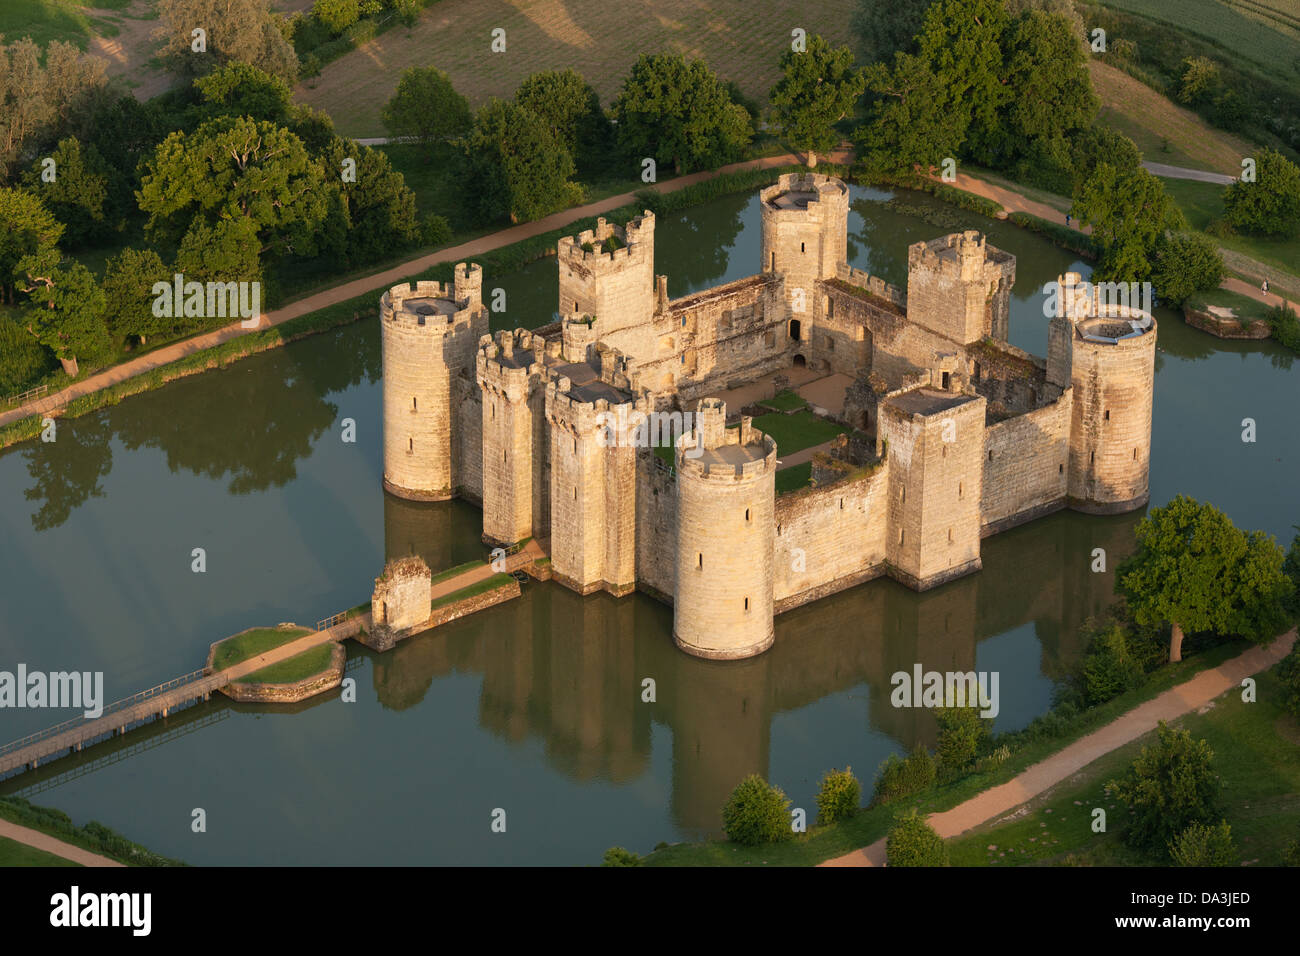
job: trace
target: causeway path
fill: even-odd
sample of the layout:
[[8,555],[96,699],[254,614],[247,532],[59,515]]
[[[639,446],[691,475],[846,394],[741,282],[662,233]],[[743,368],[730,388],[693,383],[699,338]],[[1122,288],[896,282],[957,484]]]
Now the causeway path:
[[[946,840],[1003,815],[1068,778],[1102,756],[1154,730],[1159,721],[1171,721],[1208,704],[1227,691],[1239,687],[1242,679],[1272,667],[1288,654],[1297,639],[1295,628],[1264,646],[1255,647],[1164,692],[1030,767],[1008,782],[989,789],[948,810],[930,815],[927,822]],[[821,866],[885,866],[886,839],[882,838],[869,846],[824,862]]]
[[[94,374],[59,391],[0,413],[0,427],[35,414],[55,412],[74,400],[255,331],[276,326],[303,315],[410,279],[414,275],[441,263],[466,261],[485,253],[563,227],[579,219],[603,214],[636,201],[635,192],[626,192],[581,206],[565,209],[544,218],[508,228],[404,262],[396,266],[317,292],[263,315],[257,327],[246,328],[238,321],[217,330],[176,342]],[[670,193],[724,174],[802,163],[802,157],[791,152],[727,165],[717,170],[700,172],[667,180],[652,187],[661,193]],[[852,161],[852,151],[841,148],[822,158],[833,163]]]

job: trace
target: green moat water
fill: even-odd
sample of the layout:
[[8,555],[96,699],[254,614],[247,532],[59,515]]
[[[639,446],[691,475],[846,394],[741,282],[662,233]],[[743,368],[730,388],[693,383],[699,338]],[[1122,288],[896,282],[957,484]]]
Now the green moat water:
[[[638,850],[715,831],[729,789],[748,771],[763,772],[809,809],[822,771],[850,764],[867,781],[883,757],[934,737],[929,713],[890,707],[890,674],[911,669],[1000,671],[999,730],[1021,727],[1050,705],[1054,676],[1079,654],[1077,625],[1109,602],[1114,575],[1089,572],[1092,548],[1106,548],[1111,569],[1127,550],[1138,514],[1097,519],[1067,511],[984,541],[984,571],[921,596],[883,579],[778,617],[775,648],[750,662],[716,663],[689,658],[672,647],[670,609],[644,596],[581,598],[555,585],[527,584],[522,598],[410,640],[384,656],[347,644],[357,703],[330,697],[283,709],[240,705],[218,698],[87,752],[1,783],[0,793],[21,793],[84,820],[98,819],[159,852],[197,864],[594,863],[614,843]],[[378,326],[373,320],[324,334],[61,424],[57,444],[28,443],[0,454],[0,669],[105,671],[105,694],[113,700],[201,666],[209,643],[253,625],[313,621],[366,600],[386,556],[417,550],[438,570],[481,556],[479,511],[461,502],[422,506],[386,497],[380,487]],[[1181,492],[1214,502],[1242,527],[1263,529],[1286,541],[1300,516],[1300,381],[1288,355],[1271,343],[1221,343],[1160,309],[1151,496],[1156,505]],[[887,194],[855,187],[849,246],[852,264],[904,286],[907,244],[961,228],[979,228],[1018,259],[1011,342],[1039,355],[1047,349],[1041,287],[1062,271],[1088,267],[1033,235],[911,195],[902,201],[928,211],[933,223],[885,207]],[[756,196],[724,198],[658,224],[656,272],[667,273],[673,298],[758,271],[759,223]],[[493,327],[537,326],[551,319],[557,296],[555,262],[545,259],[511,276],[486,276],[485,287],[506,289],[508,310]],[[65,711],[0,711],[0,737],[7,741],[74,715]],[[191,810],[207,810],[208,833],[190,833]],[[345,416],[359,424],[356,445],[339,441]],[[1258,443],[1239,441],[1246,416],[1258,422]],[[194,547],[207,549],[207,573],[189,570]],[[657,703],[640,702],[644,677],[657,681]],[[490,814],[507,810],[507,833],[490,833]]]

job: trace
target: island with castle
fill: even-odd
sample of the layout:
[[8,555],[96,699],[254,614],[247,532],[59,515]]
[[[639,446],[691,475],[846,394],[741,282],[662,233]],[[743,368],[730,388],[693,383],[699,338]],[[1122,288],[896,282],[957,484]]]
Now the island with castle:
[[[560,322],[490,335],[480,266],[458,264],[452,282],[394,286],[381,300],[384,488],[401,498],[433,502],[459,496],[482,505],[484,543],[508,549],[530,539],[546,540],[552,579],[582,594],[641,590],[673,605],[673,639],[684,652],[710,659],[750,658],[773,645],[775,615],[885,574],[920,591],[981,569],[981,539],[1063,508],[1104,515],[1139,509],[1147,500],[1157,326],[1148,311],[1102,301],[1073,273],[1059,279],[1067,305],[1050,318],[1047,358],[1032,356],[1007,342],[1016,260],[973,230],[911,245],[906,291],[851,267],[847,260],[849,188],[835,177],[798,172],[761,191],[761,272],[672,301],[654,266],[655,217],[649,211],[620,226],[606,222],[557,244]],[[838,419],[851,430],[813,456],[811,485],[778,496],[779,448],[743,414],[730,415],[720,395],[797,366],[848,379]],[[399,560],[377,584],[373,610],[376,626],[408,630],[428,608],[428,589],[402,590],[419,576]],[[675,441],[672,466],[629,434],[609,435],[611,420],[630,430],[646,415],[690,412],[693,426]]]

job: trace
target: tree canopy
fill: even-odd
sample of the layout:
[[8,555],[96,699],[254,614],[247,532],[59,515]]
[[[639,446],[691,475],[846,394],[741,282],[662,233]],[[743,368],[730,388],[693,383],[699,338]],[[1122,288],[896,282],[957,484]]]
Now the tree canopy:
[[65,227],[54,216],[38,196],[19,188],[0,189],[0,290],[11,305],[15,300],[15,269],[24,257],[53,250],[62,237]]
[[[269,0],[158,0],[157,9],[160,25],[153,33],[162,43],[158,54],[175,72],[186,78],[204,75],[233,61],[247,63],[288,82],[297,81],[298,61],[292,45],[286,38],[286,20],[271,10]],[[193,49],[195,29],[205,30],[205,50],[200,52]]]
[[745,107],[733,102],[724,85],[702,60],[688,60],[677,54],[640,55],[610,110],[617,122],[617,139],[622,152],[630,159],[653,158],[657,165],[670,165],[678,174],[722,165],[739,159],[753,136],[753,126]]
[[42,344],[52,349],[71,375],[77,375],[77,358],[93,358],[106,354],[110,347],[105,319],[106,299],[92,273],[83,265],[73,260],[62,260],[56,249],[47,248],[22,258],[15,270],[20,275],[19,286],[29,296],[22,316],[30,330]]
[[535,73],[522,82],[515,95],[515,103],[545,120],[554,136],[568,148],[580,169],[600,168],[607,164],[612,146],[612,128],[600,104],[599,96],[580,74],[570,68],[565,70]]
[[1265,147],[1258,157],[1255,182],[1234,182],[1223,195],[1227,222],[1237,229],[1277,237],[1293,236],[1300,232],[1300,168],[1274,149]]
[[839,142],[840,136],[833,125],[852,112],[854,105],[865,89],[866,78],[862,71],[854,68],[852,52],[848,47],[832,48],[820,35],[809,38],[804,52],[786,51],[781,60],[782,79],[772,88],[770,96],[777,123],[783,134],[795,147],[809,152],[809,166],[816,166],[815,152],[829,150]]
[[433,67],[420,68],[412,67],[404,71],[393,96],[381,110],[381,120],[392,137],[412,137],[423,144],[462,135],[471,127],[472,119],[468,101],[456,91],[446,73]]
[[1158,178],[1141,167],[1122,172],[1108,163],[1100,163],[1076,193],[1070,212],[1082,223],[1092,227],[1092,238],[1098,249],[1099,259],[1095,275],[1098,280],[1121,281],[1141,281],[1149,278],[1152,270],[1152,254],[1167,230],[1186,229],[1186,221]]
[[1260,532],[1244,533],[1214,506],[1180,495],[1164,506],[1153,509],[1136,527],[1137,551],[1118,567],[1116,587],[1126,598],[1137,622],[1149,626],[1172,625],[1170,661],[1181,661],[1181,645],[1184,631],[1211,631],[1220,635],[1239,635],[1255,641],[1269,640],[1284,623],[1283,605],[1291,593],[1290,583],[1283,571],[1283,552],[1274,539]]
[[576,170],[570,152],[554,135],[544,119],[512,102],[492,99],[478,111],[473,129],[463,142],[465,158],[481,216],[490,221],[506,217],[515,222],[537,219],[581,200],[581,187],[570,181]]

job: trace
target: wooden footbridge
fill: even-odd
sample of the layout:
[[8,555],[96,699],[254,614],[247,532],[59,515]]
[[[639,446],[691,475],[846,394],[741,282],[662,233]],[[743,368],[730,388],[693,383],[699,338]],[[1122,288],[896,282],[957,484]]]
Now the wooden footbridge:
[[221,671],[210,673],[203,669],[173,679],[106,706],[101,716],[94,718],[76,718],[0,747],[0,778],[37,767],[42,762],[80,751],[86,746],[124,733],[130,729],[210,697],[213,692],[242,677],[321,645],[354,636],[370,621],[369,614],[359,614],[316,631]]
[[[0,747],[0,779],[35,768],[44,762],[80,751],[86,746],[124,733],[131,729],[198,702],[208,700],[213,692],[243,677],[322,645],[353,637],[372,626],[370,613],[343,612],[319,622],[311,633],[218,672],[207,673],[206,668],[173,679],[106,706],[98,718],[75,718]],[[434,599],[467,587],[496,573],[492,566],[486,563],[434,584],[432,595]],[[504,571],[514,572],[547,555],[544,544],[531,539],[524,547],[515,549],[506,557]]]

